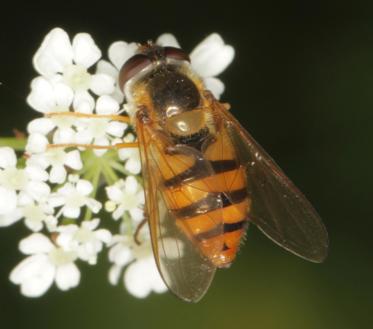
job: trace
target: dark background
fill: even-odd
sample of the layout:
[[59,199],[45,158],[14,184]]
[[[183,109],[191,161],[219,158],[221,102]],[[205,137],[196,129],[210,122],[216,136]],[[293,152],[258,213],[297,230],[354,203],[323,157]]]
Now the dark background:
[[322,216],[330,235],[330,255],[324,264],[318,265],[306,262],[281,250],[253,228],[249,230],[247,242],[233,267],[219,272],[206,297],[196,305],[185,304],[169,294],[153,295],[145,300],[136,300],[122,288],[108,285],[106,254],[98,267],[84,268],[81,285],[76,289],[63,293],[54,288],[45,296],[37,300],[25,299],[8,280],[8,273],[22,257],[17,249],[17,243],[27,233],[22,224],[0,230],[0,328],[40,328],[210,328],[335,328],[342,329],[370,327],[373,307],[372,217],[373,57],[373,3],[329,1],[282,1],[253,2],[244,5],[228,1],[224,2],[130,1],[89,3],[60,1],[16,3],[13,9],[2,9],[0,24],[0,80],[6,85],[0,89],[1,136],[10,135],[13,128],[25,129],[27,122],[38,114],[28,108],[25,101],[31,79],[35,76],[31,62],[32,56],[46,33],[55,26],[62,26],[71,36],[78,32],[90,32],[102,50],[118,39],[129,41],[144,41],[165,32],[173,32],[186,50],[190,50],[204,37],[214,31],[219,32],[227,42],[235,47],[237,54],[234,62],[222,77],[227,89],[222,99],[231,102],[233,113],[277,161],[284,170],[309,198]]

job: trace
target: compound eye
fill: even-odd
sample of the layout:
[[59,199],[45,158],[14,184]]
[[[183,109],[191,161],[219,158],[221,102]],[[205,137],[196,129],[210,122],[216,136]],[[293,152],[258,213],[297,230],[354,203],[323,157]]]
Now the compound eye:
[[164,47],[164,53],[167,58],[171,58],[172,59],[186,61],[190,62],[190,59],[188,54],[186,53],[181,49],[173,47]]
[[122,91],[126,82],[129,80],[142,70],[148,66],[152,63],[150,59],[146,55],[142,54],[136,54],[125,62],[120,71],[119,76],[119,86]]

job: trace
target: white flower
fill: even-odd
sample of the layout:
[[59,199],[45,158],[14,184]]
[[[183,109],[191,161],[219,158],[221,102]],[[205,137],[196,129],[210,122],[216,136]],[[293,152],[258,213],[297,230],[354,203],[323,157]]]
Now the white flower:
[[[15,223],[21,219],[22,218],[22,214],[20,210],[17,207],[15,210],[9,213],[1,214],[0,215],[0,227],[6,227],[11,225]],[[6,199],[2,199],[0,205],[0,207],[5,203],[8,201]],[[3,193],[0,187],[0,197]]]
[[123,41],[117,41],[110,45],[108,52],[108,56],[111,62],[104,60],[100,60],[97,65],[97,73],[100,73],[110,75],[116,82],[116,88],[112,95],[119,103],[122,103],[124,96],[118,85],[118,77],[119,71],[124,63],[131,57],[135,54],[138,48],[138,43],[127,43]]
[[[53,79],[48,79],[42,76],[38,76],[32,80],[31,85],[31,91],[27,98],[27,101],[30,106],[37,111],[46,114],[52,112],[68,112],[73,101],[74,93],[72,89],[61,81],[55,78]],[[46,133],[50,131],[46,131]]]
[[1,147],[0,152],[0,226],[7,226],[12,224],[22,217],[22,213],[18,207],[18,197],[28,197],[33,200],[38,200],[47,196],[50,192],[50,187],[44,182],[48,179],[48,175],[42,168],[28,164],[24,169],[17,168],[17,161],[15,151],[8,147]]
[[[47,149],[49,142],[47,138],[47,137],[40,133],[31,133],[28,137],[26,147],[25,146],[26,153],[31,154],[44,153]],[[39,119],[34,120],[35,121]]]
[[35,69],[43,76],[50,78],[58,77],[81,97],[82,95],[86,96],[89,89],[98,95],[109,94],[114,91],[114,81],[109,75],[103,74],[90,74],[87,70],[101,58],[101,52],[90,35],[86,33],[80,33],[75,36],[71,43],[67,33],[60,28],[55,28],[46,36],[34,57],[33,62]]
[[85,261],[92,265],[97,264],[97,256],[101,251],[103,247],[103,244],[109,244],[111,240],[111,233],[105,229],[97,229],[100,222],[99,218],[87,221],[83,221],[80,227],[74,224],[63,226],[61,226],[56,230],[60,233],[57,239],[58,244],[64,247],[64,249],[76,251],[78,256],[81,260]]
[[[0,150],[0,215],[9,214],[13,212],[16,208],[17,204],[17,195],[15,185],[25,185],[27,180],[26,176],[23,172],[19,174],[20,178],[14,177],[13,185],[10,179],[11,179],[10,175],[7,175],[6,172],[14,172],[18,173],[16,168],[17,160],[14,150],[8,147],[1,147]],[[1,225],[3,221],[0,220],[0,225],[4,226],[6,225]],[[19,179],[20,183],[16,184]]]
[[159,274],[158,270],[155,263],[153,255],[144,258],[136,261],[129,265],[125,273],[124,280],[125,285],[127,289],[130,293],[136,297],[141,298],[145,298],[153,291],[157,293],[162,293],[168,290]]
[[170,47],[181,48],[181,47],[176,38],[173,34],[169,33],[165,33],[163,34],[157,38],[156,43],[157,44],[163,47]]
[[10,280],[15,284],[20,285],[22,294],[28,297],[38,297],[44,294],[51,286],[55,282],[58,288],[64,291],[77,286],[80,280],[80,271],[74,263],[77,257],[76,253],[72,251],[67,251],[60,247],[55,245],[45,236],[39,233],[35,233],[20,241],[19,249],[23,253],[29,256],[16,266],[10,275]]
[[45,182],[48,178],[48,174],[43,170],[35,166],[27,166],[23,169],[19,169],[15,167],[10,167],[6,168],[0,172],[0,186],[10,191],[17,191],[22,192],[27,194],[31,197],[36,200],[46,195],[50,192],[50,188]]
[[224,85],[221,80],[217,79],[216,76],[222,73],[233,60],[234,56],[234,49],[231,45],[226,45],[220,35],[215,32],[207,37],[199,44],[193,50],[190,55],[192,67],[204,80],[207,89],[209,89],[218,99],[224,91]]
[[126,211],[128,211],[130,215],[132,220],[136,223],[140,222],[144,217],[143,213],[144,199],[144,192],[142,186],[139,184],[134,176],[129,176],[124,180],[120,180],[113,185],[106,188],[106,192],[110,201],[106,205],[107,210],[113,211],[113,218],[117,220],[118,219],[123,216]]
[[24,218],[26,226],[32,231],[37,232],[42,230],[44,223],[50,231],[53,231],[57,225],[57,219],[54,215],[54,209],[49,203],[49,194],[42,197],[37,200],[33,200],[29,195],[25,194],[21,194],[18,201],[18,206],[21,213]]
[[80,215],[82,207],[87,206],[93,213],[97,213],[101,208],[101,203],[94,199],[88,196],[93,192],[93,186],[89,181],[80,179],[76,181],[72,181],[75,177],[71,177],[70,181],[65,184],[54,193],[50,196],[50,204],[54,207],[62,207],[59,213],[68,218],[78,218]]
[[[31,91],[27,99],[28,104],[35,110],[44,114],[64,112],[69,112],[73,102],[74,96],[73,90],[67,85],[55,78],[53,79],[48,79],[40,76],[32,80],[31,87]],[[73,126],[76,121],[76,119],[71,116],[54,116],[50,117],[38,118],[31,121],[28,125],[28,132],[33,135],[38,134],[44,136],[53,131],[53,143],[66,143],[73,142],[75,133]],[[89,101],[84,102],[94,103],[93,97],[89,96]],[[35,146],[39,145],[41,141],[35,141]],[[43,148],[38,152],[44,152]],[[32,149],[27,151],[36,152]],[[80,98],[80,102],[83,103],[83,102]]]
[[81,170],[83,165],[81,159],[79,150],[74,150],[67,152],[61,148],[55,148],[53,149],[49,149],[42,153],[32,155],[28,162],[34,163],[45,169],[50,167],[49,182],[54,183],[60,184],[66,180],[67,171],[66,173],[66,167],[75,170]]
[[[141,163],[139,149],[137,148],[123,148],[118,151],[119,157],[122,161],[125,161],[125,164],[124,169],[130,173],[131,174],[136,175],[140,174],[141,170]],[[133,134],[129,133],[124,137],[123,142],[127,143],[136,141],[135,140],[135,136]]]
[[109,252],[109,259],[113,264],[109,272],[109,282],[114,285],[117,284],[122,274],[123,268],[127,266],[123,276],[124,284],[129,292],[137,298],[145,298],[153,291],[157,293],[161,293],[168,290],[159,274],[153,256],[149,240],[145,241],[139,246],[133,241],[132,237],[122,235],[118,235],[113,238],[114,243]]
[[[77,127],[76,139],[83,144],[92,144],[104,146],[110,145],[114,139],[122,137],[128,125],[125,123],[104,118],[98,118],[94,119],[90,119],[82,120]],[[96,114],[101,115],[118,115],[120,107],[117,101],[110,96],[105,95],[99,97],[96,104]],[[96,155],[102,155],[106,150],[94,150]]]

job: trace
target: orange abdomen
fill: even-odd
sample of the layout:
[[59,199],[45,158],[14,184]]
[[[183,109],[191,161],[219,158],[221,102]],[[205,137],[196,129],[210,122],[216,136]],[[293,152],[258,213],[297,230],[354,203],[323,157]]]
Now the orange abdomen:
[[[247,217],[250,206],[250,200],[247,195],[246,180],[246,175],[243,167],[237,167],[236,161],[231,160],[210,161],[215,173],[209,176],[193,180],[193,175],[197,176],[198,173],[193,173],[193,164],[183,162],[185,166],[184,170],[180,170],[176,176],[169,175],[164,184],[166,188],[163,193],[168,207],[174,214],[177,219],[177,224],[182,230],[198,247],[203,255],[208,258],[217,267],[228,267],[235,257],[247,227]],[[184,180],[175,179],[175,176],[183,177]]]

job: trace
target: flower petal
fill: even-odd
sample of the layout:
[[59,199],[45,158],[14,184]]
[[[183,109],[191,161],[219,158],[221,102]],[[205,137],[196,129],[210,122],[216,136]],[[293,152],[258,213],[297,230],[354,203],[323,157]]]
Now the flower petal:
[[125,273],[124,280],[125,285],[127,289],[130,293],[136,297],[140,298],[144,298],[149,295],[152,290],[159,293],[166,291],[167,289],[160,276],[157,269],[154,261],[152,257],[142,259],[130,264]]
[[21,285],[21,293],[28,297],[38,297],[42,295],[49,289],[53,282],[55,273],[55,269],[53,265],[48,261],[47,255],[35,255],[26,258],[20,263],[16,266],[10,274],[10,278],[11,282]]
[[130,173],[134,175],[138,175],[141,171],[141,163],[139,158],[135,157],[128,159],[127,161],[124,168]]
[[119,205],[116,210],[112,213],[112,216],[114,220],[117,220],[123,216],[126,210],[126,208],[123,204],[119,204]]
[[19,210],[21,209],[16,209],[16,210],[11,212],[3,215],[0,214],[0,227],[4,227],[9,226],[13,224],[22,218],[22,211]]
[[75,170],[79,170],[82,169],[83,164],[80,156],[80,152],[78,150],[74,150],[74,151],[69,152],[66,154],[65,161],[64,160],[65,165]]
[[227,66],[231,63],[234,57],[234,49],[232,46],[224,44],[224,42],[220,35],[216,33],[213,33],[202,41],[192,52],[190,56],[192,66],[198,74],[199,73],[202,77],[210,77],[215,76],[219,74],[225,70]]
[[40,233],[34,233],[32,234],[26,238],[22,239],[19,244],[19,249],[22,253],[27,254],[49,253],[54,247],[51,241],[44,235]]
[[103,95],[98,98],[96,105],[96,113],[102,115],[113,114],[117,113],[119,109],[119,105],[117,101],[111,97],[107,95]]
[[[0,215],[5,215],[5,216],[9,215],[14,211],[15,211],[17,204],[17,195],[15,191],[13,190],[7,189],[2,186],[0,186]],[[4,222],[5,224],[9,221],[5,220]],[[1,225],[0,223],[0,226],[8,226],[6,225]]]
[[91,231],[95,230],[99,225],[100,223],[100,219],[96,218],[95,219],[87,220],[83,221],[81,225],[81,226],[90,230]]
[[91,183],[89,181],[85,180],[79,180],[76,186],[76,190],[80,193],[84,195],[88,195],[93,191],[93,187]]
[[99,74],[105,74],[111,76],[115,81],[118,77],[118,71],[112,64],[105,60],[101,60],[97,63],[96,68],[96,73]]
[[122,270],[122,267],[116,265],[112,265],[109,271],[108,277],[110,284],[115,285],[117,285],[119,281]]
[[56,104],[55,102],[54,91],[53,87],[50,81],[49,81],[43,77],[37,77],[32,80],[31,85],[31,92],[27,98],[27,102],[31,107],[37,111],[44,113],[52,110]]
[[49,185],[43,182],[33,181],[31,181],[27,184],[26,191],[34,200],[39,200],[47,197],[50,193],[50,189]]
[[97,213],[101,210],[102,206],[102,204],[98,201],[92,198],[89,198],[87,201],[87,206],[93,213]]
[[75,131],[71,128],[59,128],[61,129],[57,129],[55,133],[53,135],[53,143],[57,144],[64,143],[68,144],[69,143],[74,143],[75,141]]
[[60,28],[56,28],[49,32],[48,34],[44,39],[41,46],[36,53],[33,59],[34,66],[38,73],[45,76],[49,77],[58,72],[62,72],[65,67],[72,62],[73,52],[69,38],[66,32]]
[[36,272],[37,273],[40,268],[40,265],[44,263],[47,259],[47,255],[31,255],[33,256],[29,256],[23,260],[14,268],[10,274],[9,278],[11,282],[15,284],[19,284],[21,283],[31,275],[32,275]]
[[38,166],[31,163],[27,163],[27,165],[25,168],[25,170],[30,180],[37,181],[46,181],[48,178],[48,174],[45,170]]
[[38,220],[26,218],[25,220],[25,224],[27,228],[34,232],[38,232],[42,230],[43,226],[43,224],[41,220]]
[[65,204],[65,197],[57,193],[53,193],[49,196],[48,200],[48,204],[52,207],[54,208],[59,207]]
[[133,208],[135,209],[130,209],[129,212],[133,221],[137,223],[138,223],[144,219],[144,211],[142,209],[138,208]]
[[93,97],[86,91],[77,91],[74,98],[73,105],[75,111],[77,112],[89,114],[93,113],[93,110],[95,106],[95,102]]
[[120,180],[114,185],[106,187],[106,191],[108,198],[116,203],[120,203],[122,199],[123,195],[123,193],[119,187],[118,188],[117,184],[122,184],[123,180]]
[[136,193],[138,187],[138,183],[135,177],[133,176],[128,176],[125,181],[125,191],[128,193],[132,194]]
[[104,229],[100,229],[95,232],[95,236],[101,241],[106,244],[109,244],[111,241],[112,235],[109,230]]
[[53,282],[54,278],[55,269],[48,263],[41,272],[40,271],[41,275],[35,276],[25,281],[21,286],[21,292],[24,296],[34,298],[40,297],[40,296],[44,295],[51,286]]
[[45,152],[48,144],[48,142],[47,138],[43,135],[39,133],[34,133],[29,136],[27,142],[26,148],[26,152],[33,153],[40,153]]
[[110,249],[109,254],[109,260],[117,265],[122,267],[126,265],[132,260],[133,260],[133,255],[130,248],[126,246],[123,242],[119,242]]
[[[151,290],[151,286],[147,283],[148,275],[148,270],[145,263],[141,260],[134,263],[130,264],[126,270],[124,277],[124,283],[128,291],[133,295],[138,298],[145,298],[150,294]],[[146,276],[144,275],[146,272]]]
[[114,78],[109,75],[104,74],[100,73],[97,73],[91,77],[91,81],[90,88],[96,95],[101,95],[110,94],[114,92],[115,88],[115,82]]
[[225,88],[225,87],[222,81],[219,79],[212,77],[204,79],[204,81],[206,89],[211,91],[215,98],[220,99],[221,94],[224,92]]
[[28,134],[39,133],[43,135],[47,135],[55,126],[54,121],[49,118],[38,118],[29,122],[28,126],[27,127]]
[[79,217],[81,212],[80,208],[78,207],[71,207],[65,206],[63,209],[63,214],[65,217],[75,219]]
[[120,70],[122,66],[128,59],[134,55],[138,48],[137,44],[135,43],[127,43],[123,41],[119,41],[115,42],[109,47],[108,54],[110,61],[115,65],[118,70]]
[[106,132],[112,136],[117,137],[122,137],[128,125],[124,123],[116,121],[111,121],[113,122],[110,122],[107,128]]
[[176,38],[173,34],[169,33],[164,33],[157,38],[156,43],[156,44],[161,46],[164,47],[168,46],[172,47],[181,48]]
[[11,167],[15,167],[17,163],[17,158],[15,152],[12,148],[8,147],[0,147],[0,167],[2,168]]
[[86,33],[79,33],[73,38],[72,46],[74,54],[73,58],[76,64],[80,64],[86,68],[90,67],[99,60],[101,56],[101,52],[90,35]]
[[67,174],[65,169],[63,165],[56,165],[54,166],[53,166],[50,172],[50,182],[53,183],[61,184],[66,180],[66,176]]
[[[96,138],[94,141],[94,143],[95,145],[106,146],[110,145],[110,143],[107,137],[105,136],[106,137]],[[94,154],[99,157],[106,153],[108,151],[104,149],[94,149]]]
[[74,97],[74,93],[72,89],[68,86],[67,85],[62,83],[59,83],[54,86],[54,92],[56,103],[57,106],[61,108],[66,108],[66,112],[68,109],[72,102]]
[[76,265],[72,263],[71,263],[64,265],[57,268],[56,275],[56,284],[59,289],[65,291],[75,287],[79,285],[80,279],[80,272]]

